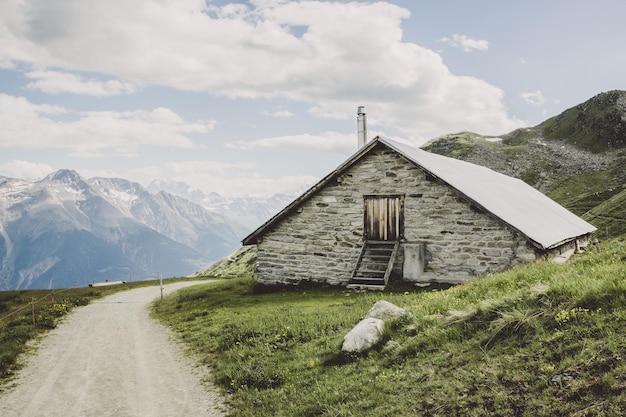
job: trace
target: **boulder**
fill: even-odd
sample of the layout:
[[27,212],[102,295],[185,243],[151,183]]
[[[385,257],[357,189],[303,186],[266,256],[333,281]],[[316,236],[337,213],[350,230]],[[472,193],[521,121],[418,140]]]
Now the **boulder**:
[[357,324],[349,333],[344,336],[344,341],[342,347],[342,351],[353,352],[362,352],[371,348],[382,338],[384,324],[383,320],[376,318],[370,317],[364,319]]
[[367,314],[365,318],[376,318],[382,320],[386,320],[401,317],[407,314],[406,310],[399,307],[389,302],[382,300],[378,300],[372,307]]

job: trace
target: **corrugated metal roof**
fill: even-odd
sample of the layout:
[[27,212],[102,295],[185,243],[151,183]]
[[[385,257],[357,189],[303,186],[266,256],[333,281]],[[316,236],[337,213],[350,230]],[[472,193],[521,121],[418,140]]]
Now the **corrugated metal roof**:
[[496,172],[490,169],[463,161],[431,153],[407,144],[385,138],[377,137],[360,150],[338,168],[315,185],[287,207],[256,230],[243,240],[243,244],[251,244],[270,227],[293,209],[366,154],[378,143],[396,151],[410,161],[451,187],[478,206],[497,217],[524,235],[539,248],[548,249],[575,238],[594,232],[596,228],[569,211],[529,185],[520,180]]

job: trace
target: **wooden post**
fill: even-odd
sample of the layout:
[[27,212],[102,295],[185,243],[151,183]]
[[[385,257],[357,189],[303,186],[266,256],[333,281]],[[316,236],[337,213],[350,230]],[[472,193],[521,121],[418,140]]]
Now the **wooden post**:
[[33,296],[31,300],[32,310],[32,320],[33,326],[34,328],[36,324],[35,317],[35,299]]
[[163,281],[161,275],[160,278],[160,284],[161,298],[161,302],[163,302]]

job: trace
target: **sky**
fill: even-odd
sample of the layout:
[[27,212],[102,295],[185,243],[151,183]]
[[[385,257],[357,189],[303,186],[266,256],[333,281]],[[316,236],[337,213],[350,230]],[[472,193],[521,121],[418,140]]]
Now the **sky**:
[[183,182],[206,193],[215,192],[225,196],[265,196],[302,191],[333,170],[357,151],[356,108],[365,105],[369,139],[377,135],[408,141],[418,146],[438,136],[463,131],[495,136],[539,123],[602,92],[626,88],[626,24],[626,3],[621,0],[528,0],[512,2],[490,0],[287,1],[281,0],[222,1],[214,0],[0,0],[0,176],[37,180],[58,169],[73,169],[85,177],[118,177],[149,185],[153,179]]

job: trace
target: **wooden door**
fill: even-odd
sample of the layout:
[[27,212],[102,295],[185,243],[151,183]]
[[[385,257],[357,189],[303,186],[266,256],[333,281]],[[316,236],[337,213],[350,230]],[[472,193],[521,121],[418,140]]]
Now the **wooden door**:
[[371,241],[393,241],[401,239],[403,232],[403,196],[397,195],[393,196],[365,196],[364,239]]

